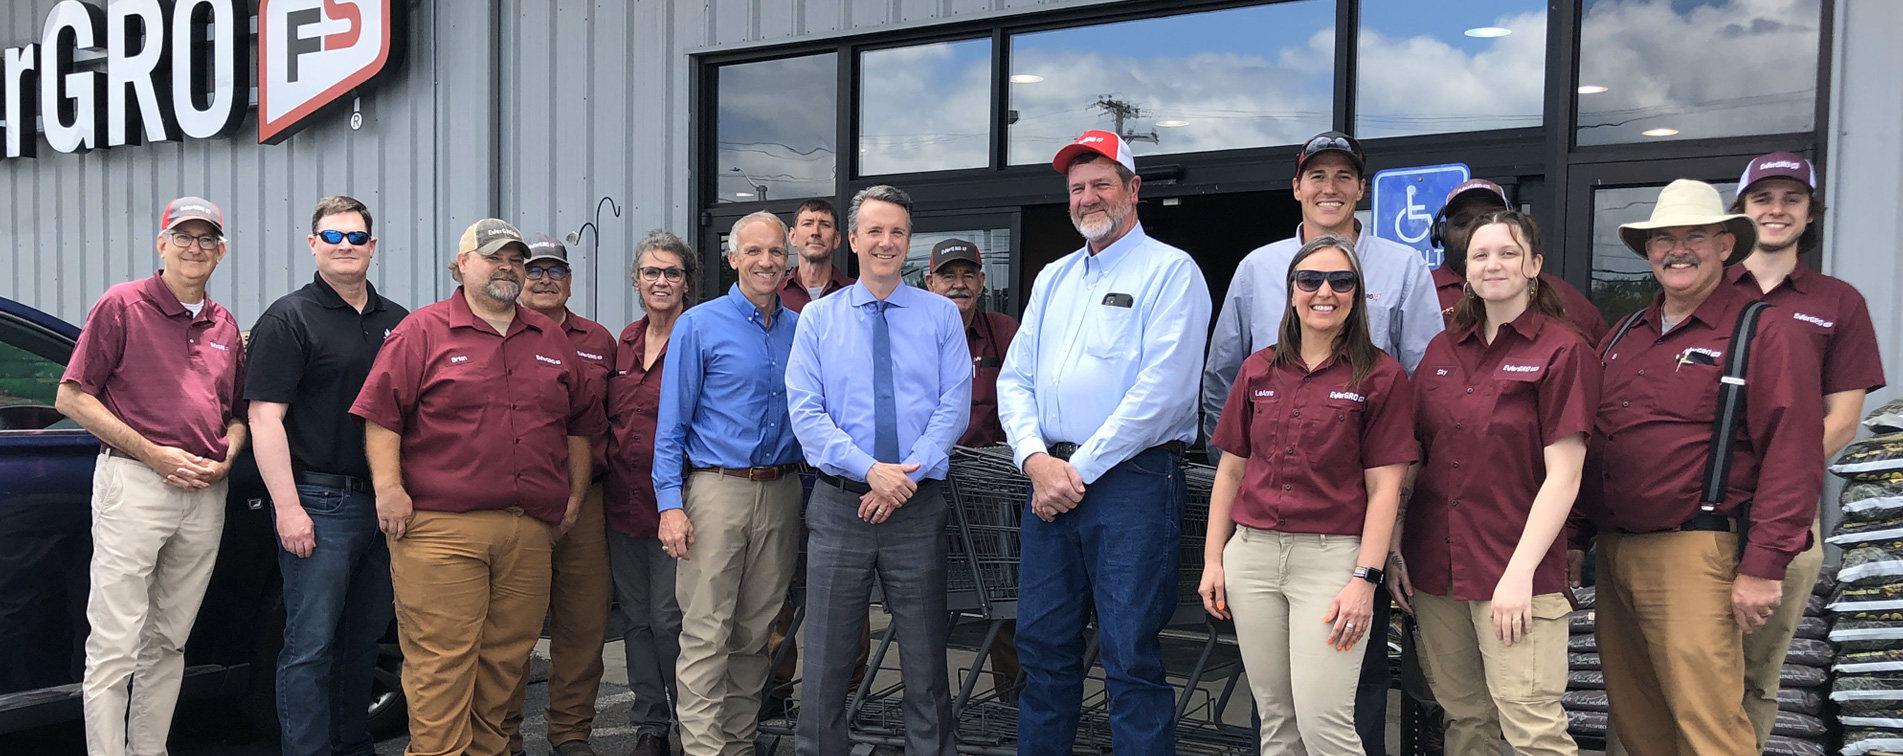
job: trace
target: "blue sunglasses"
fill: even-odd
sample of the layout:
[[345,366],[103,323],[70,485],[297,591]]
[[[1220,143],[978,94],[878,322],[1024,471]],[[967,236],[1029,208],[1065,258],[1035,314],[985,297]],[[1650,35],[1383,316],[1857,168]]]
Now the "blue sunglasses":
[[317,232],[316,236],[328,244],[339,244],[347,239],[350,244],[360,246],[366,244],[370,238],[370,233],[363,231],[343,232],[329,229]]

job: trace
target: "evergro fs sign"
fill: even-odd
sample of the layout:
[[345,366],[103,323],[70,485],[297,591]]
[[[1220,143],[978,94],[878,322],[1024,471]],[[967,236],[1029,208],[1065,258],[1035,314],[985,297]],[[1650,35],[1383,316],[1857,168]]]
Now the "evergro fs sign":
[[[252,26],[248,0],[112,0],[104,6],[83,0],[62,0],[47,14],[38,40],[0,52],[0,102],[4,102],[4,158],[34,157],[40,132],[51,149],[65,153],[143,143],[221,137],[237,133],[250,107],[253,73],[250,38]],[[287,138],[325,106],[377,76],[396,56],[394,0],[261,0],[256,17],[258,142],[272,145]]]

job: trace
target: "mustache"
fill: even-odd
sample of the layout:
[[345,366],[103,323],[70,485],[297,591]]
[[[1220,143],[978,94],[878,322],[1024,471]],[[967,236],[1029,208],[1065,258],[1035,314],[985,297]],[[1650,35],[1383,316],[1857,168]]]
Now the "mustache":
[[1693,254],[1670,254],[1663,258],[1661,262],[1661,266],[1669,266],[1677,264],[1690,264],[1695,266],[1699,264],[1698,258]]
[[951,299],[968,299],[973,297],[974,293],[968,289],[950,289],[944,296]]

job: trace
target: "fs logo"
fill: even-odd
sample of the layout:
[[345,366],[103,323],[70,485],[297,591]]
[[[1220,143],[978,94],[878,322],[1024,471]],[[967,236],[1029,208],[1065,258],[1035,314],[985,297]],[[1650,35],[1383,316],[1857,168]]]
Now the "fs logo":
[[263,0],[258,11],[258,63],[259,75],[258,118],[260,143],[277,144],[292,135],[310,115],[378,75],[394,57],[393,5],[397,0]]

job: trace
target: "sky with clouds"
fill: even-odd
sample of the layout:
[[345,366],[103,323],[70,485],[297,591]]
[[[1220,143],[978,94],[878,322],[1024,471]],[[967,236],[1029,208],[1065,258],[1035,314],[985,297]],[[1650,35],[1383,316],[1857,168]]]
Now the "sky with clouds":
[[[1017,35],[1010,39],[1011,72],[1042,77],[1038,82],[1009,84],[1009,160],[1014,164],[1040,163],[1084,129],[1109,128],[1112,120],[1096,102],[1113,98],[1144,111],[1124,124],[1126,132],[1156,134],[1156,142],[1133,142],[1137,155],[1292,145],[1330,127],[1335,7],[1333,0],[1296,1]],[[1581,26],[1582,83],[1609,87],[1605,92],[1580,96],[1581,144],[1647,140],[1647,129],[1673,128],[1677,139],[1807,130],[1813,127],[1820,0],[1588,0]],[[1356,131],[1362,138],[1539,126],[1544,95],[1545,13],[1543,0],[1363,0]],[[867,175],[979,167],[986,163],[991,51],[988,39],[866,52],[862,61],[860,166]],[[844,162],[837,160],[834,55],[726,67],[721,74],[719,184],[723,200],[752,189],[743,172],[778,197],[828,195]],[[1464,32],[1484,26],[1506,29],[1504,36],[1472,37]]]

